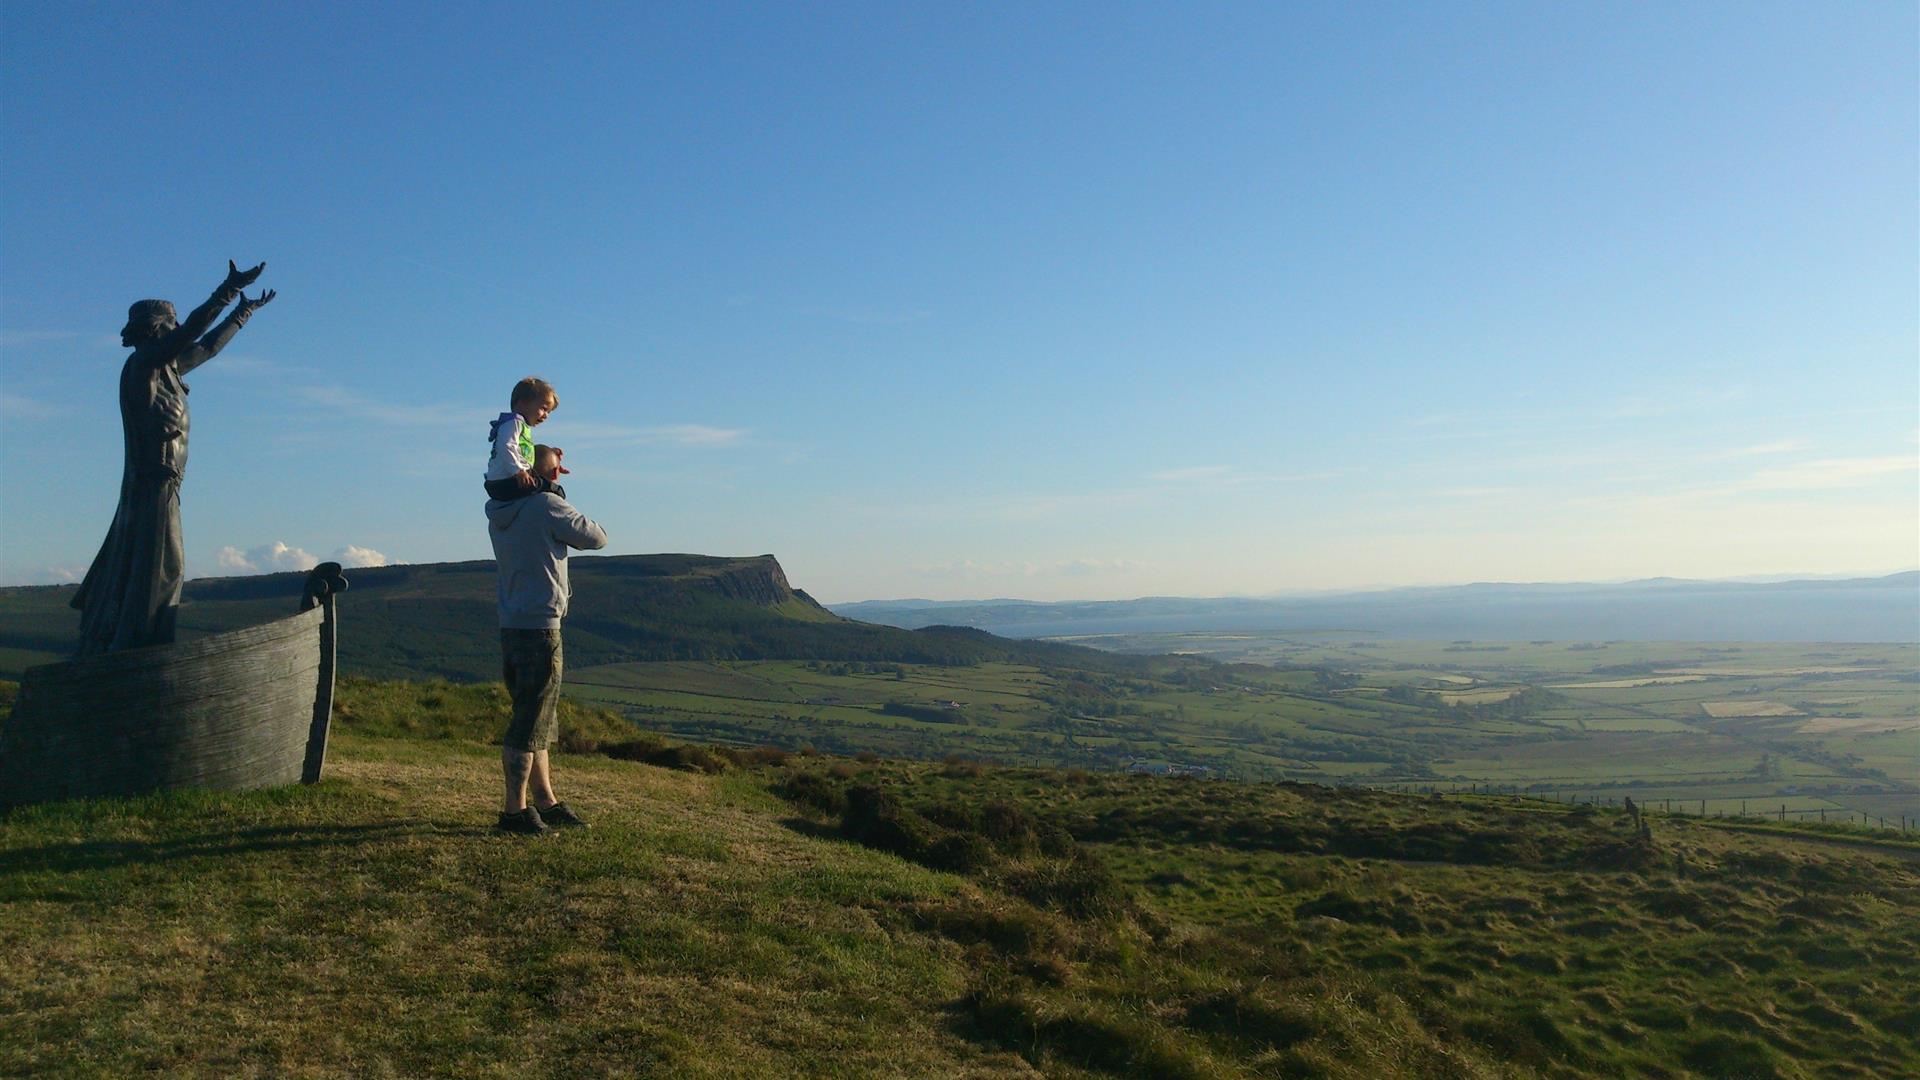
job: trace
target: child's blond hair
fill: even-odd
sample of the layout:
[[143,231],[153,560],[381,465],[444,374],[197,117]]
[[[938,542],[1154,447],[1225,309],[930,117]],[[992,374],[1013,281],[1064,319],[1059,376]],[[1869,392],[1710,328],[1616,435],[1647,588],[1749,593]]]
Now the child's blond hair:
[[550,409],[557,409],[558,399],[553,387],[549,382],[541,378],[529,376],[515,384],[510,400],[510,405],[516,406],[524,401],[551,401]]

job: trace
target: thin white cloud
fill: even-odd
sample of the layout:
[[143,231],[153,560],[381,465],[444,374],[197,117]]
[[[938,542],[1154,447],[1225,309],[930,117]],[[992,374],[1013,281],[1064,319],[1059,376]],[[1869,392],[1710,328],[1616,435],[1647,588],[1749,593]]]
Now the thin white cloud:
[[1525,428],[1516,424],[1493,425],[1486,417],[1470,421],[1462,420],[1456,423],[1453,418],[1433,417],[1404,426],[1402,430],[1392,433],[1392,437],[1405,441],[1425,443],[1482,440],[1498,437],[1511,438],[1525,433]]
[[1299,473],[1257,474],[1239,478],[1241,482],[1254,483],[1286,483],[1324,480],[1363,471],[1355,468],[1341,468]]
[[89,348],[108,346],[121,349],[118,335],[87,331],[57,330],[0,330],[0,348],[13,349],[45,344],[74,342],[83,343]]
[[[1020,495],[990,501],[975,512],[984,517],[997,516],[1023,519],[1073,515],[1077,516],[1104,510],[1137,506],[1148,500],[1148,492],[1134,490],[1118,490],[1107,492]],[[949,515],[955,509],[947,507]]]
[[404,405],[371,399],[336,387],[322,386],[293,387],[292,393],[295,398],[309,404],[339,411],[352,417],[407,427],[441,427],[464,424],[483,425],[491,417],[481,416],[470,407],[449,403],[435,403]]
[[1298,473],[1244,473],[1224,464],[1160,470],[1146,474],[1146,479],[1162,485],[1227,486],[1282,483],[1327,479],[1352,470],[1345,469]]
[[1141,563],[1125,559],[1078,558],[1041,563],[1030,561],[978,561],[969,559],[911,567],[909,572],[920,577],[944,580],[990,580],[1029,579],[1062,576],[1082,577],[1131,573],[1141,568]]
[[898,326],[920,321],[929,317],[931,312],[924,309],[907,309],[899,310],[864,307],[805,307],[799,309],[800,314],[867,326]]
[[1101,513],[1118,512],[1144,513],[1150,507],[1187,499],[1248,498],[1247,487],[1318,481],[1351,474],[1361,470],[1339,469],[1293,474],[1202,475],[1177,484],[1169,482],[1100,491],[1051,492],[1023,492],[919,502],[848,502],[843,513],[890,520],[983,520],[1010,519],[1024,521],[1057,518],[1084,519]]
[[692,447],[718,447],[738,444],[750,434],[750,429],[721,427],[690,423],[648,426],[625,425],[590,422],[567,422],[557,436],[563,433],[566,439],[588,443],[634,445],[672,445]]
[[1070,560],[1055,564],[1055,571],[1066,576],[1092,576],[1131,573],[1141,568],[1143,564],[1132,560],[1122,559],[1098,559],[1082,558]]
[[1758,470],[1743,479],[1719,485],[1686,487],[1678,486],[1662,490],[1650,483],[1635,489],[1570,495],[1558,501],[1568,508],[1597,508],[1620,514],[1630,510],[1650,512],[1697,508],[1720,499],[1750,505],[1761,500],[1746,497],[1765,494],[1817,492],[1860,488],[1889,477],[1920,470],[1920,456],[1889,456],[1818,459]]
[[1228,465],[1208,465],[1155,471],[1148,474],[1148,479],[1153,481],[1174,483],[1223,479],[1229,476],[1232,470]]
[[747,434],[746,429],[722,428],[698,424],[679,424],[653,428],[650,433],[659,440],[684,445],[709,446],[730,445],[737,442]]
[[33,420],[59,414],[65,410],[39,399],[24,396],[9,392],[0,392],[0,416],[13,420]]
[[1609,404],[1600,405],[1592,410],[1593,414],[1607,419],[1624,420],[1666,416],[1683,410],[1682,404],[1668,397],[1654,396],[1638,396],[1619,399]]
[[1713,456],[1718,459],[1730,459],[1800,452],[1812,448],[1812,443],[1808,440],[1795,438],[1729,449]]
[[1612,420],[1628,420],[1661,417],[1684,413],[1719,409],[1746,396],[1747,388],[1739,385],[1725,386],[1666,387],[1656,393],[1628,395],[1590,410],[1593,415]]
[[222,372],[252,376],[268,376],[283,377],[296,373],[311,373],[312,369],[250,354],[232,355],[223,353],[211,364]]
[[44,566],[26,572],[22,578],[11,584],[32,585],[53,585],[78,583],[85,577],[87,566]]
[[73,331],[41,330],[0,330],[0,348],[16,348],[53,341],[73,340],[83,336],[81,332]]
[[1758,471],[1746,480],[1733,485],[1734,491],[1776,491],[1821,490],[1861,486],[1883,477],[1920,469],[1920,458],[1910,455],[1891,455],[1876,457],[1835,458],[1812,460]]

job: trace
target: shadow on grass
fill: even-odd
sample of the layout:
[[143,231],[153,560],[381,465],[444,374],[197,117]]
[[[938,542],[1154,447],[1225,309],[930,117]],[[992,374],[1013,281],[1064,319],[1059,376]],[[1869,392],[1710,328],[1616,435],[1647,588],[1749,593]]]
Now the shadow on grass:
[[180,860],[268,852],[291,851],[350,846],[393,839],[428,836],[469,837],[492,835],[493,829],[483,824],[403,820],[360,824],[299,824],[259,827],[156,840],[100,840],[41,845],[0,852],[0,878],[22,873],[70,873],[137,865],[161,864]]
[[850,843],[855,843],[836,825],[822,823],[795,816],[780,819],[780,825],[798,834],[817,839],[827,839]]

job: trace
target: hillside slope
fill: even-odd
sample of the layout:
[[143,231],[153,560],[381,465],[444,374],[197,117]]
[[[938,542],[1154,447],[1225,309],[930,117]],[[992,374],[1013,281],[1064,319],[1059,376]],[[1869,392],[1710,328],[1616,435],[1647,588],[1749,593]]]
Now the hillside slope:
[[[911,631],[850,620],[833,614],[790,585],[774,556],[731,558],[681,554],[570,558],[573,593],[566,642],[569,666],[655,660],[804,659],[939,663],[1075,658],[1103,671],[1125,668],[1132,662],[1092,650],[1050,643],[1009,641],[969,628],[933,627]],[[437,676],[467,680],[496,678],[499,666],[494,563],[477,561],[348,569],[350,589],[341,601],[343,670],[368,677]],[[69,656],[77,639],[78,615],[68,607],[75,586],[0,588],[0,677],[16,677],[24,667]],[[185,586],[179,620],[183,638],[261,623],[292,613],[300,596],[304,573],[192,580]]]
[[[1920,869],[1909,856],[1654,818],[1647,838],[1622,814],[1498,799],[1433,799],[1318,788],[771,756],[672,755],[654,747],[607,747],[703,770],[685,773],[602,756],[560,755],[555,774],[596,828],[530,843],[489,834],[498,767],[482,690],[352,685],[327,782],[247,795],[194,793],[15,810],[0,829],[0,1073],[225,1075],[1074,1076],[1905,1076],[1920,1067]],[[414,710],[431,740],[371,737]]]

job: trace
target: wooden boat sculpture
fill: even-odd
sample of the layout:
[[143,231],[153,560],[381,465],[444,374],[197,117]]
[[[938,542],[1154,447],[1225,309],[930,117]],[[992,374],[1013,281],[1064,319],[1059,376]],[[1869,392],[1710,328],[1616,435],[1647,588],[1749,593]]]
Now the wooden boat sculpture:
[[299,613],[277,621],[181,643],[138,648],[26,670],[12,715],[0,729],[0,806],[129,794],[188,787],[239,789],[317,782],[323,767],[332,707],[338,622],[335,595],[348,587],[338,563],[323,563],[308,575]]

